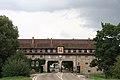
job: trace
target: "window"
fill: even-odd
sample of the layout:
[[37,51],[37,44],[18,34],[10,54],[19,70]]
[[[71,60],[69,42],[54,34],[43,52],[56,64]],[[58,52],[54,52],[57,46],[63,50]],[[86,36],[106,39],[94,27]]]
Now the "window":
[[88,72],[91,72],[91,70],[88,70]]
[[88,51],[91,53],[92,53],[92,50]]
[[59,55],[59,58],[62,58],[62,55]]
[[45,52],[45,49],[42,49],[42,52]]
[[38,49],[37,52],[40,52],[40,49]]
[[24,52],[27,52],[25,48]]
[[95,50],[92,50],[93,54]]
[[69,54],[71,51],[72,50],[68,50]]
[[37,52],[37,50],[34,51]]
[[84,63],[87,65],[88,65],[88,62]]
[[31,50],[27,49],[27,53],[28,52]]
[[55,57],[58,58],[58,56]]
[[34,56],[35,55],[32,55],[32,59]]
[[96,70],[97,71],[99,71],[98,67]]
[[80,52],[78,51],[80,50],[76,50],[76,53]]
[[83,53],[84,53],[84,50],[80,51]]
[[20,49],[17,49],[17,53],[19,50]]
[[63,56],[63,59],[65,59],[65,56]]
[[68,53],[68,50],[65,50],[66,53]]
[[90,53],[90,50],[87,50],[87,53]]
[[32,48],[32,52],[35,52],[34,48],[33,50]]
[[52,50],[48,49],[47,52],[50,53],[51,51]]
[[36,61],[36,67],[40,66],[39,65],[39,61]]
[[49,58],[51,58],[50,54],[48,57]]
[[57,52],[55,51],[57,50],[53,49],[53,53]]
[[40,58],[43,58],[43,55],[40,55]]
[[84,50],[84,53],[87,53],[87,50]]
[[31,48],[30,51],[31,52],[32,52]]
[[31,64],[32,68],[34,65],[34,61],[32,61]]
[[79,50],[80,53],[83,51]]
[[73,50],[71,50],[71,53],[73,53]]
[[66,55],[66,58],[70,58],[70,56]]

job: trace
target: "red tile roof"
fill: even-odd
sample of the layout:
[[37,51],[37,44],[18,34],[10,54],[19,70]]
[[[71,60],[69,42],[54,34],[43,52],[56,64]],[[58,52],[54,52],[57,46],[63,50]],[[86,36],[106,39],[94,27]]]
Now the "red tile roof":
[[18,40],[20,43],[20,47],[18,48],[55,48],[63,46],[64,48],[68,48],[69,50],[69,48],[84,49],[94,49],[95,48],[94,41],[90,39],[18,39]]

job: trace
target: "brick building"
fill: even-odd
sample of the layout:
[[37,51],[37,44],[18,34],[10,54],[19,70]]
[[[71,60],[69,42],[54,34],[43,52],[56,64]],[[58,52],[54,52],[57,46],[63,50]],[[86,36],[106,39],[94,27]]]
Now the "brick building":
[[93,56],[95,47],[94,45],[94,41],[90,39],[51,39],[53,38],[49,39],[34,39],[34,37],[31,39],[18,39],[20,43],[20,45],[19,49],[24,51],[25,53],[26,51],[26,56],[31,59],[33,60],[36,59],[45,59],[46,61],[44,67],[44,71],[48,72],[49,71],[48,64],[49,61],[57,61],[59,63],[60,69],[62,66],[62,62],[67,61],[65,62],[70,61],[73,63],[73,71],[81,72],[86,74],[93,73],[98,73],[97,68],[95,67],[93,68],[89,67],[90,62],[91,62],[93,58],[94,60],[94,54]]

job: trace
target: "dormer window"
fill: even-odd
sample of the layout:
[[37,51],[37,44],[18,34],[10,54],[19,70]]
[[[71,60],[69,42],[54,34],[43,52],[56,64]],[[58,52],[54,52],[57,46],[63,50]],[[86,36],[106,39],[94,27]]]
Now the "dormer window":
[[71,50],[71,52],[72,54],[74,50]]
[[87,50],[87,53],[90,53],[90,50]]
[[32,52],[35,52],[34,48],[33,50],[32,48]]
[[68,50],[65,50],[66,53],[68,53]]
[[47,52],[50,53],[51,51],[52,50],[48,49]]
[[37,51],[39,54],[40,50],[40,49],[38,49]]
[[28,48],[26,51],[27,53],[31,51],[29,50]]
[[87,53],[87,50],[84,50],[84,53]]
[[45,49],[42,49],[42,52],[45,52]]
[[92,53],[92,50],[88,51],[91,53]]
[[80,52],[78,51],[80,50],[76,50],[76,53]]
[[57,52],[55,51],[57,50],[53,49],[53,53]]

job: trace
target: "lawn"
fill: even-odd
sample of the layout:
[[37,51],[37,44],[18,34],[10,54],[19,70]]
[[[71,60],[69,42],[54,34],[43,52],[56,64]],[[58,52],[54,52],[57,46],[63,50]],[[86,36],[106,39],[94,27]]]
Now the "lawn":
[[30,77],[26,77],[20,76],[17,77],[17,76],[13,77],[8,77],[0,78],[0,80],[32,80]]
[[88,76],[90,77],[89,78],[96,80],[120,80],[118,79],[106,79],[104,75],[105,74],[92,74]]

